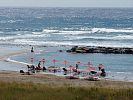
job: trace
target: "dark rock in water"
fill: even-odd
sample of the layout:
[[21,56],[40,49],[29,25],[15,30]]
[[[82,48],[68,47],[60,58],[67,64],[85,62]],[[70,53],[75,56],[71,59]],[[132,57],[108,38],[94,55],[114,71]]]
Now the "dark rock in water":
[[125,52],[127,54],[133,54],[133,50],[129,49],[126,49]]
[[66,52],[73,52],[70,50],[66,50]]
[[133,48],[121,48],[117,47],[119,48],[115,47],[81,47],[76,46],[72,47],[69,51],[68,49],[67,52],[83,53],[100,53],[111,54],[109,53],[116,54],[133,54]]
[[72,46],[71,52],[76,52],[76,51],[78,48],[78,46],[74,46],[73,48]]

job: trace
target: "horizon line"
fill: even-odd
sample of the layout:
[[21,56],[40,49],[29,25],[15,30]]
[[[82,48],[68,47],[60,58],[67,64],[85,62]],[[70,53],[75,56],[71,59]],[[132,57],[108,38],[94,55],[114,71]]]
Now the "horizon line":
[[70,6],[71,7],[67,6],[69,7],[57,6],[58,7],[54,6],[56,7],[48,6],[43,7],[45,6],[41,7],[43,6],[0,6],[0,8],[133,8],[133,7],[93,7],[81,6],[82,7],[78,6],[80,7],[76,6],[78,7],[74,6],[76,7],[72,7]]

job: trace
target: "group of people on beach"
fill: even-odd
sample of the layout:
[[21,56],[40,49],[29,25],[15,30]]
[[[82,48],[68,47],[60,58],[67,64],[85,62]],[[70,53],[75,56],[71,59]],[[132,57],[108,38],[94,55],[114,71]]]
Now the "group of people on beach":
[[[34,73],[42,71],[44,72],[48,71],[46,72],[53,72],[54,73],[63,71],[65,76],[66,75],[69,73],[74,73],[74,75],[78,75],[82,73],[83,72],[87,72],[88,74],[88,70],[85,70],[79,69],[79,64],[75,63],[77,64],[75,66],[71,66],[71,65],[67,67],[60,67],[50,66],[46,68],[43,64],[43,66],[41,66],[41,61],[39,61],[38,65],[36,67],[33,65],[27,65],[28,71],[30,73]],[[103,64],[99,64],[98,66],[98,70],[101,71],[100,76],[101,76],[105,77],[106,75],[106,74]],[[97,74],[97,70],[96,72],[95,68],[91,67],[88,68],[90,68],[89,73],[94,74],[92,75]]]
[[[65,64],[65,67],[55,67],[55,63],[54,66],[50,66],[48,67],[44,66],[45,59],[44,59],[40,61],[39,61],[36,67],[33,63],[31,65],[27,65],[28,70],[28,74],[36,73],[41,71],[46,72],[51,72],[55,73],[58,72],[62,72],[60,71],[64,72],[64,76],[65,75],[72,73],[74,75],[79,75],[86,72],[87,73],[89,73],[91,75],[98,75],[98,73],[95,69],[97,68],[91,67],[92,65],[89,61],[88,64],[85,64],[88,66],[89,70],[85,69],[79,69],[79,65],[82,63],[78,62],[77,62],[75,66],[71,66],[71,65],[67,67]],[[106,74],[103,64],[99,64],[98,66],[98,70],[101,71],[99,75],[105,77],[106,75]],[[34,53],[34,50],[32,46],[31,51],[31,53]],[[43,62],[43,66],[41,66],[41,62]]]
[[41,67],[41,61],[39,61],[38,65],[36,67],[33,65],[27,65],[28,71],[29,72],[35,73],[36,72],[34,71],[39,72],[41,69],[43,72],[46,71],[46,67],[45,66]]

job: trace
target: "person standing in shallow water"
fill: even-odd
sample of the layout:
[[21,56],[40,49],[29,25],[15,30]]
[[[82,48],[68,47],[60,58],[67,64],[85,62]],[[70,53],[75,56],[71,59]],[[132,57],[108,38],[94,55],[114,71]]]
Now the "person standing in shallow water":
[[34,51],[33,46],[31,49],[31,53],[35,52]]

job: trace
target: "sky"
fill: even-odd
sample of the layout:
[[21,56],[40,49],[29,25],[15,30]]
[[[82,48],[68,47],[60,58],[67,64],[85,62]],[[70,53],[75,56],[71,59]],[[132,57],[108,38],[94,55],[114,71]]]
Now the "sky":
[[0,7],[4,7],[2,6],[7,7],[133,7],[133,0],[0,0]]

